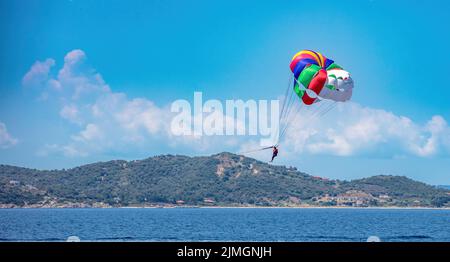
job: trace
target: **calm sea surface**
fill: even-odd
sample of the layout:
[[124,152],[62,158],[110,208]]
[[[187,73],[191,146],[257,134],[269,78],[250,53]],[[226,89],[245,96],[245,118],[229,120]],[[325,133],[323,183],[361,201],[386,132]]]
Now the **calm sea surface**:
[[65,241],[68,236],[77,236],[83,241],[366,241],[367,237],[374,235],[385,241],[450,241],[450,210],[408,209],[331,209],[284,208],[125,208],[118,209],[0,209],[0,241]]

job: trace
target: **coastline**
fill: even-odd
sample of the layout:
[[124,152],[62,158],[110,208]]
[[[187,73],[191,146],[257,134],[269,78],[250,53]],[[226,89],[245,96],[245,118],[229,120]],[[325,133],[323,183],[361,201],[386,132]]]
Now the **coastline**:
[[162,209],[193,209],[197,208],[208,209],[369,209],[392,210],[396,209],[411,210],[450,210],[450,207],[438,207],[416,206],[368,206],[364,207],[352,206],[284,206],[211,206],[183,206],[179,205],[143,206],[85,206],[81,205],[79,206],[75,205],[65,206],[36,206],[32,205],[28,206],[10,206],[0,205],[0,210],[5,209]]
[[288,208],[297,209],[427,209],[446,210],[450,210],[450,207],[402,207],[398,206],[386,207],[379,207],[373,206],[363,207],[341,206],[287,206],[283,207],[275,206],[253,206],[249,207],[225,206],[203,206],[198,208],[271,208],[290,209]]

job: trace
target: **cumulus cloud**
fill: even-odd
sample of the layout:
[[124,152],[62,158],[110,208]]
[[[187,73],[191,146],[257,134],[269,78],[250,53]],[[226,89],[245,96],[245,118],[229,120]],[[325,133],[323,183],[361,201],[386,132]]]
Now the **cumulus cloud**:
[[62,109],[60,111],[60,115],[61,117],[70,121],[77,124],[81,124],[82,122],[80,118],[79,113],[78,107],[74,104],[70,104],[68,105],[64,105]]
[[25,86],[40,85],[48,81],[50,70],[55,64],[55,60],[50,58],[49,58],[44,61],[36,61],[25,75],[22,80],[22,84]]
[[[71,157],[79,157],[100,153],[129,151],[141,147],[148,149],[157,144],[165,144],[174,148],[182,147],[191,149],[195,152],[208,152],[228,150],[234,152],[244,152],[259,148],[256,137],[242,136],[189,135],[176,137],[171,131],[171,124],[174,114],[170,112],[170,106],[162,107],[158,106],[149,98],[130,98],[124,93],[113,92],[102,76],[87,64],[87,55],[81,50],[77,49],[66,54],[62,67],[58,70],[56,75],[52,75],[50,69],[56,62],[52,59],[35,63],[24,77],[23,83],[39,83],[47,95],[60,101],[59,116],[71,123],[75,123],[79,130],[68,136],[66,143],[56,144],[46,144],[38,153],[39,155],[60,154]],[[349,156],[361,154],[369,154],[396,157],[404,155],[412,155],[424,157],[450,153],[450,129],[445,119],[437,115],[422,124],[418,123],[407,117],[398,115],[384,110],[365,107],[353,102],[339,104],[324,117],[307,117],[307,110],[291,123],[282,143],[283,149],[280,153],[288,152],[297,154],[321,154],[343,156]],[[6,134],[6,128],[0,125],[0,138],[3,144],[13,145],[18,141]],[[225,123],[236,121],[221,113]],[[237,126],[248,126],[237,121]],[[192,123],[198,120],[195,116]]]
[[106,84],[101,75],[92,68],[88,66],[85,62],[87,58],[85,53],[81,50],[77,49],[67,53],[64,59],[64,64],[55,77],[51,73],[51,69],[55,64],[55,60],[51,58],[46,59],[44,62],[40,61],[36,61],[30,69],[25,75],[22,80],[22,84],[25,86],[37,86],[42,88],[42,92],[39,98],[48,98],[48,93],[54,91],[58,91],[61,96],[68,99],[75,100],[86,94],[85,99],[90,95],[93,97],[105,92],[110,92],[110,87]]
[[450,136],[450,129],[444,118],[440,116],[434,116],[426,123],[421,125],[404,116],[399,116],[384,110],[369,108],[351,102],[340,104],[324,118],[316,118],[306,123],[300,119],[291,125],[287,133],[286,144],[291,145],[290,150],[314,154],[327,154],[343,156],[348,156],[358,154],[390,154],[394,155],[409,154],[424,157],[431,156],[441,153],[445,154],[450,152],[448,140]]
[[441,146],[448,150],[450,146],[447,142],[450,136],[450,131],[446,121],[440,116],[433,116],[431,120],[429,120],[425,127],[421,130],[423,134],[419,133],[415,139],[419,141],[417,144],[414,140],[410,141],[408,145],[412,153],[421,156],[427,156],[436,154],[439,150]]
[[[64,63],[55,76],[49,75],[42,87],[49,93],[54,92],[49,97],[55,97],[62,103],[58,114],[68,122],[77,124],[80,128],[78,132],[69,136],[66,143],[58,144],[47,144],[36,153],[41,156],[46,156],[50,154],[60,154],[70,157],[81,157],[99,153],[106,153],[112,151],[127,151],[142,147],[148,149],[159,143],[164,143],[173,148],[179,147],[192,148],[197,152],[205,152],[215,147],[219,150],[225,150],[219,146],[224,145],[229,148],[236,147],[243,138],[238,138],[230,136],[197,136],[193,134],[185,136],[177,136],[172,133],[170,122],[175,114],[171,112],[169,106],[159,107],[151,100],[144,98],[129,98],[126,94],[112,91],[102,78],[100,74],[86,64],[87,56],[82,50],[74,50],[65,55]],[[227,124],[236,120],[222,114],[222,117]],[[243,127],[243,123],[237,121],[236,126]],[[194,123],[198,118],[194,118]]]
[[19,140],[13,137],[9,134],[5,124],[1,122],[0,123],[0,148],[5,149],[13,146],[17,144],[18,141]]
[[88,153],[83,151],[76,147],[72,144],[63,145],[53,144],[45,144],[42,148],[37,151],[36,155],[42,157],[46,157],[50,155],[55,154],[62,155],[68,157],[83,157],[88,156]]
[[96,125],[91,123],[87,125],[85,129],[80,132],[79,135],[76,135],[71,138],[75,141],[91,142],[89,141],[100,140],[103,136],[101,129]]
[[105,82],[100,74],[85,64],[86,56],[82,50],[77,49],[69,52],[64,58],[64,64],[58,73],[57,79],[53,79],[52,85],[68,90],[68,92],[72,92],[72,99],[79,99],[84,94],[90,95],[91,94],[100,94],[106,92],[110,92],[110,88]]
[[163,126],[166,122],[162,122],[161,120],[166,120],[168,119],[163,117],[167,114],[165,111],[154,105],[154,103],[148,100],[140,98],[136,98],[123,103],[121,110],[115,113],[115,118],[121,127],[122,127],[133,133],[139,132],[140,129],[142,129],[151,135],[156,133],[160,131]]
[[57,99],[61,105],[59,112],[60,117],[71,123],[77,124],[80,128],[78,132],[69,136],[67,142],[62,144],[46,144],[37,153],[41,156],[52,154],[60,154],[71,157],[87,156],[94,153],[101,153],[110,150],[119,150],[118,148],[134,147],[139,146],[152,139],[158,139],[163,136],[167,137],[171,112],[166,108],[160,108],[151,101],[143,98],[128,98],[126,94],[113,92],[103,79],[101,75],[86,63],[87,57],[84,51],[77,49],[67,53],[64,58],[64,63],[55,76],[50,73],[50,67],[54,65],[54,59],[48,59],[44,62],[36,62],[24,77],[24,83],[32,82],[40,85],[43,92],[40,97],[51,97]]

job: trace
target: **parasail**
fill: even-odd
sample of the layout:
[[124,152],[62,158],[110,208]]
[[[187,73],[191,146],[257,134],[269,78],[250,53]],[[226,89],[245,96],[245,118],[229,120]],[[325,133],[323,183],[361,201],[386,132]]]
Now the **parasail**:
[[[294,55],[290,64],[290,72],[289,83],[285,93],[279,118],[278,137],[273,146],[263,148],[244,152],[248,153],[271,148],[276,148],[281,143],[287,131],[293,122],[297,122],[297,125],[307,125],[311,120],[321,118],[335,107],[338,102],[345,102],[351,99],[354,84],[349,72],[346,71],[332,60],[317,52],[310,50],[302,50]],[[300,98],[300,102],[294,96]]]
[[295,54],[291,62],[290,66],[294,79],[294,91],[302,100],[305,105],[310,105],[323,99],[329,99],[334,101],[343,102],[348,100],[351,98],[353,86],[353,82],[348,72],[338,65],[332,60],[327,58],[321,54],[310,50],[303,50]]
[[[317,52],[310,50],[302,50],[294,55],[290,64],[290,80],[293,80],[293,86],[290,82],[286,91],[279,119],[279,134],[277,144],[282,140],[292,122],[308,123],[313,119],[321,118],[335,107],[338,102],[344,102],[351,99],[354,84],[349,72],[346,71],[340,66],[332,60]],[[301,102],[295,101],[294,96],[300,98]]]

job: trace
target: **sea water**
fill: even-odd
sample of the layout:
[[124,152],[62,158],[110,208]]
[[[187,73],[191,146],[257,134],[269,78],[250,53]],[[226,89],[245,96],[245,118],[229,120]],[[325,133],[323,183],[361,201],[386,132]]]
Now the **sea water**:
[[0,209],[0,241],[64,241],[70,236],[77,236],[83,241],[365,241],[370,236],[377,236],[383,241],[450,241],[450,210],[426,209],[382,209],[360,208],[138,208],[68,209]]

